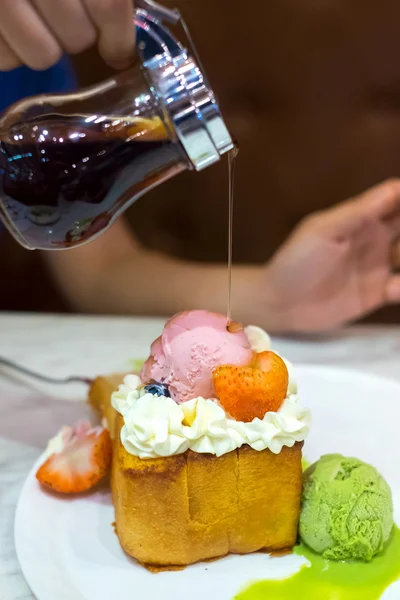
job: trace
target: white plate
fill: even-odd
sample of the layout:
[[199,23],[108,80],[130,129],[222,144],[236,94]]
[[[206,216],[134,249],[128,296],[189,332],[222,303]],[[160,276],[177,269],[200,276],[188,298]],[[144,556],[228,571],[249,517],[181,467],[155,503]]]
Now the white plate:
[[[204,600],[204,598],[230,600],[248,583],[257,579],[280,578],[296,571],[304,559],[295,556],[272,558],[260,553],[243,557],[231,556],[215,562],[197,564],[182,571],[151,574],[124,554],[112,529],[113,510],[108,490],[74,500],[63,500],[42,492],[35,478],[36,464],[27,479],[18,503],[15,526],[15,540],[18,557],[25,577],[38,600],[125,600],[129,598],[148,600]],[[396,522],[400,524],[400,473],[398,467],[398,450],[400,411],[400,383],[353,371],[321,367],[297,367],[301,402],[311,408],[313,415],[313,429],[306,442],[304,456],[312,462],[324,453],[333,452],[356,456],[375,465],[387,479],[393,490]],[[397,600],[400,595],[400,583],[395,583],[384,595],[385,600]]]

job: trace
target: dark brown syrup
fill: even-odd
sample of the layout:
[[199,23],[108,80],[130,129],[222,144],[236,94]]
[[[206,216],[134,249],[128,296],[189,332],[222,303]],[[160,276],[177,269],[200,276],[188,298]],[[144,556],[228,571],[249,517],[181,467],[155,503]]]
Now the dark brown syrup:
[[234,185],[235,165],[239,150],[239,149],[236,143],[234,147],[229,153],[228,158],[228,179],[229,183],[228,200],[228,271],[228,286],[227,309],[227,330],[232,333],[235,333],[242,330],[243,326],[239,323],[235,321],[232,321],[232,308],[231,304],[232,288],[232,265],[233,243],[233,221],[234,199]]
[[152,125],[151,120],[108,117],[99,118],[82,115],[68,116],[52,114],[14,126],[5,134],[0,131],[0,208],[23,234],[27,242],[34,247],[49,248],[63,248],[75,245],[105,229],[111,221],[133,197],[154,186],[183,168],[183,160],[179,153],[178,145],[171,142],[161,122]]

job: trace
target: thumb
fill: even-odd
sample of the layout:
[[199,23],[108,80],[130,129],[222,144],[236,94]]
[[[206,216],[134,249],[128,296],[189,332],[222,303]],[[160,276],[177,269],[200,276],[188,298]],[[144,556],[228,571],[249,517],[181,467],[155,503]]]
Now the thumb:
[[324,217],[324,223],[327,233],[339,239],[345,239],[362,231],[370,224],[379,220],[389,224],[394,231],[400,215],[400,179],[398,180],[390,180],[369,189],[361,194],[350,199],[322,213]]
[[349,202],[364,209],[367,216],[384,220],[390,219],[400,215],[400,179],[390,179],[369,189]]

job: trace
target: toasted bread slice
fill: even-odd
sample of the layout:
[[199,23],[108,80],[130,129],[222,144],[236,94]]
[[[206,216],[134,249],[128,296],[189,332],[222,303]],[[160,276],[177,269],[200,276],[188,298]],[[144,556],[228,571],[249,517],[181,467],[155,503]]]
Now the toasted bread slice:
[[102,418],[106,420],[107,428],[109,429],[111,438],[114,439],[115,427],[115,423],[117,414],[111,403],[111,394],[118,389],[118,387],[123,381],[125,374],[113,374],[108,376],[99,376],[93,381],[89,390],[89,395],[88,399],[89,403],[95,410],[101,414]]

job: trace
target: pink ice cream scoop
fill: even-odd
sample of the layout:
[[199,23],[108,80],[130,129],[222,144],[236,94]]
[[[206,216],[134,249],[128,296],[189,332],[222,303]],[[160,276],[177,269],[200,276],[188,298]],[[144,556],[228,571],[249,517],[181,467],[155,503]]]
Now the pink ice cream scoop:
[[226,316],[201,310],[195,310],[177,314],[166,323],[162,335],[153,342],[150,356],[142,367],[141,378],[144,383],[156,382],[168,385],[172,397],[179,403],[198,397],[211,398],[213,394],[212,374],[215,368],[224,364],[243,366],[249,364],[253,356],[248,338],[243,330],[232,333],[228,331],[226,327],[227,323]]

